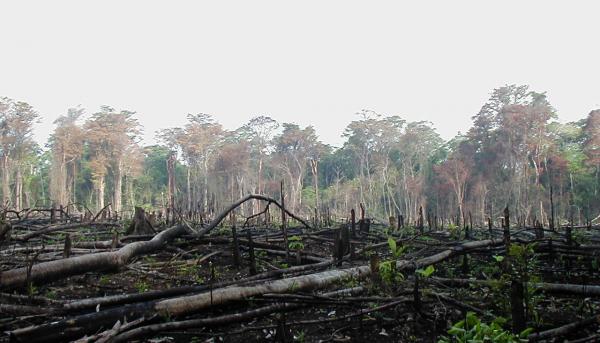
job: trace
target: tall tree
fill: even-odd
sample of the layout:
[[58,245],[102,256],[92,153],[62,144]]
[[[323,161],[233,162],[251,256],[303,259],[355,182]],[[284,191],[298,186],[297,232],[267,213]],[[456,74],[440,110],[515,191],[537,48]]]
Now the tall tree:
[[585,122],[583,130],[586,137],[583,146],[583,150],[586,156],[586,163],[594,169],[595,178],[594,189],[594,195],[598,196],[598,187],[600,184],[600,109],[598,109],[590,112]]
[[2,155],[2,161],[1,166],[3,178],[3,203],[10,202],[10,180],[11,168],[14,168],[15,174],[14,199],[13,205],[16,209],[20,209],[22,205],[23,189],[23,167],[22,162],[29,153],[33,151],[35,147],[35,143],[32,138],[33,125],[40,115],[27,103],[13,100],[5,97],[0,99],[0,147]]
[[114,108],[107,106],[102,106],[99,112],[93,114],[85,125],[87,141],[92,151],[93,160],[91,164],[93,172],[93,179],[97,194],[97,204],[99,208],[104,207],[105,178],[109,168],[112,175],[113,189],[112,206],[115,211],[121,211],[122,195],[122,185],[124,166],[125,153],[132,146],[137,144],[137,139],[141,131],[139,123],[133,116],[136,112],[126,111],[117,112]]
[[52,201],[58,204],[66,205],[71,201],[76,204],[76,194],[77,162],[81,157],[83,153],[83,149],[84,133],[82,127],[76,122],[80,119],[84,112],[83,108],[71,108],[66,115],[61,116],[54,121],[56,128],[50,138],[50,145],[52,148],[52,171],[50,189],[51,197]]
[[245,125],[241,129],[241,131],[251,143],[253,148],[253,153],[257,166],[257,181],[256,192],[259,194],[263,193],[264,186],[262,181],[263,169],[263,165],[265,157],[271,150],[272,146],[271,140],[275,134],[276,131],[279,127],[279,123],[270,117],[268,116],[258,116],[253,118]]

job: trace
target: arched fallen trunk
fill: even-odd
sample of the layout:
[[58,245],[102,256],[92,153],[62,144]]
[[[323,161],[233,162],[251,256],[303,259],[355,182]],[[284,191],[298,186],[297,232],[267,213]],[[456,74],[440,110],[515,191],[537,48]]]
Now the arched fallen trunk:
[[[42,282],[47,282],[92,271],[97,271],[117,269],[125,265],[134,257],[160,250],[170,241],[192,230],[185,225],[176,225],[158,234],[148,241],[130,243],[115,252],[104,252],[74,257],[58,260],[34,264],[28,279],[27,267],[0,272],[0,289],[7,289],[23,287],[29,282],[37,283]],[[207,226],[191,233],[197,237],[205,235],[218,225],[232,211],[246,201],[255,200],[267,201],[281,207],[275,199],[260,195],[248,195],[235,202],[222,212]],[[306,222],[286,210],[289,216],[310,227]]]

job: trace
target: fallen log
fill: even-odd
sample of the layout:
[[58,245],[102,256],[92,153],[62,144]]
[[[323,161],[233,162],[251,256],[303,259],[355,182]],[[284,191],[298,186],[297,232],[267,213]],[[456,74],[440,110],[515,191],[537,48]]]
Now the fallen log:
[[[89,227],[108,226],[117,227],[121,225],[119,223],[111,222],[83,222],[79,223],[72,223],[68,224],[51,226],[22,235],[14,236],[13,239],[17,241],[23,242],[35,237],[45,234],[57,231],[72,229],[83,227]],[[24,228],[17,225],[13,228]]]
[[[289,310],[301,307],[300,304],[281,303],[258,308],[240,313],[229,314],[216,317],[208,318],[179,321],[149,325],[133,329],[120,334],[114,338],[113,342],[128,342],[134,339],[139,338],[160,332],[194,328],[205,326],[210,326],[221,325],[234,322],[238,322],[270,314],[278,311]],[[353,288],[340,290],[321,294],[328,297],[345,294],[355,294],[363,291],[363,287],[355,287]],[[372,309],[373,312],[379,309]]]
[[594,316],[575,322],[564,325],[559,327],[544,331],[536,333],[531,334],[527,337],[531,342],[542,340],[547,340],[551,338],[563,336],[567,335],[571,333],[576,330],[580,329],[587,326],[600,323],[600,315],[594,315]]
[[[600,286],[594,285],[572,284],[560,284],[539,282],[541,283],[534,283],[528,284],[536,290],[544,292],[560,294],[578,295],[586,297],[593,296],[591,297],[596,297],[600,296]],[[447,285],[460,286],[468,286],[473,284],[477,284],[487,286],[492,286],[498,283],[498,281],[492,280],[470,279],[450,279],[446,278],[432,277],[431,280],[437,282]]]
[[[136,293],[89,298],[68,302],[64,304],[63,308],[68,311],[75,311],[99,307],[103,308],[107,306],[121,305],[154,300],[159,299],[206,291],[210,289],[211,285],[200,285],[198,286],[188,286],[176,287],[163,290],[152,291],[141,293]],[[285,274],[291,274],[309,270],[317,270],[326,268],[333,264],[332,260],[314,264],[297,266],[284,269],[265,272],[240,280],[235,280],[217,283],[211,286],[215,288],[223,287],[240,284],[271,278],[275,278]]]
[[[104,252],[39,263],[32,267],[29,275],[26,267],[0,272],[0,289],[7,289],[25,286],[28,281],[33,283],[46,282],[92,271],[97,271],[117,269],[125,265],[131,258],[159,250],[172,240],[190,231],[186,225],[176,225],[158,234],[148,241],[130,243],[115,252]],[[222,212],[207,226],[202,228],[193,234],[197,237],[201,237],[216,227],[233,210],[245,202],[253,199],[271,202],[279,206],[276,200],[262,195],[248,195],[232,204]],[[288,212],[290,216],[308,226],[305,222]]]
[[112,252],[104,252],[96,253],[47,262],[39,263],[32,266],[30,274],[28,279],[27,267],[9,270],[0,273],[0,289],[6,289],[25,286],[28,281],[33,283],[46,282],[92,271],[96,271],[116,269],[125,265],[131,258],[160,249],[164,245],[171,240],[187,231],[185,227],[181,225],[177,225],[158,234],[154,238],[149,241],[131,243],[116,251]]
[[[64,340],[70,337],[80,337],[87,333],[95,332],[112,324],[126,316],[128,318],[150,317],[156,315],[165,317],[182,316],[194,313],[204,309],[269,293],[286,293],[304,290],[321,289],[346,279],[363,279],[371,273],[370,265],[338,270],[332,270],[311,274],[271,281],[260,284],[248,286],[238,286],[214,289],[209,292],[174,298],[167,299],[107,310],[46,324],[19,329],[9,333],[13,340],[23,342],[34,342],[42,340],[48,342],[55,340]],[[440,262],[454,256],[469,252],[471,250],[503,244],[503,240],[485,240],[479,241],[467,242],[431,256],[414,261],[401,260],[397,262],[397,271],[409,270]]]

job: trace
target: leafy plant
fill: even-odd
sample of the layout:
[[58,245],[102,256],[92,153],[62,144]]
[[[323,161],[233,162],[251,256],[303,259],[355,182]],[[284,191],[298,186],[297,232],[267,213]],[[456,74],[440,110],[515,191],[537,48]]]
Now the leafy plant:
[[141,293],[146,292],[149,290],[149,286],[147,282],[140,280],[141,281],[137,281],[134,286],[140,294]]
[[398,247],[396,242],[392,237],[388,237],[388,245],[391,252],[394,257],[397,258],[401,257],[404,252],[406,251],[407,247],[408,246],[402,246]]
[[481,322],[474,312],[468,312],[465,319],[454,324],[448,331],[449,337],[444,336],[438,340],[438,343],[452,343],[457,342],[461,343],[474,342],[512,343],[515,342],[528,342],[527,337],[533,330],[531,327],[516,335],[506,330],[502,326],[507,320],[499,316],[489,324]]
[[38,292],[38,288],[31,282],[28,283],[27,292],[29,296],[31,296],[36,295]]
[[432,265],[430,265],[424,269],[417,269],[416,272],[421,276],[426,278],[430,276],[435,272],[435,267]]
[[298,331],[296,336],[294,336],[294,339],[299,342],[302,343],[304,343],[306,338],[305,336],[305,332],[303,330],[299,330],[301,331]]
[[107,275],[102,275],[99,280],[99,284],[102,285],[107,285],[109,283],[110,279],[111,278]]
[[288,240],[288,245],[289,249],[298,251],[304,249],[304,245],[302,242],[302,238],[298,236],[290,236]]
[[52,290],[48,290],[45,295],[46,298],[51,299],[55,299],[57,298],[57,294],[56,291]]
[[392,260],[387,261],[379,263],[379,273],[383,281],[389,285],[405,280],[404,275],[396,270],[396,262]]
[[258,258],[262,258],[262,259],[266,258],[268,254],[266,253],[268,252],[261,250],[257,250],[259,251],[255,251],[255,257]]

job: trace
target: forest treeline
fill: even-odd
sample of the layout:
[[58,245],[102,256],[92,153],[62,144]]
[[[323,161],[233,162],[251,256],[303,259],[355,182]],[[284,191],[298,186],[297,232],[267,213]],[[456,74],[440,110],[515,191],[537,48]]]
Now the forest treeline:
[[[591,220],[600,214],[598,191],[600,184],[600,110],[593,110],[579,121],[562,124],[557,121],[558,115],[544,93],[532,92],[528,86],[509,85],[493,90],[489,99],[472,118],[472,127],[446,142],[427,121],[409,122],[398,116],[387,116],[363,109],[342,133],[346,140],[341,148],[333,148],[320,141],[313,126],[302,127],[292,123],[280,123],[267,116],[257,116],[236,130],[227,130],[208,114],[189,114],[185,126],[164,129],[157,133],[157,145],[140,146],[141,127],[133,112],[105,106],[87,117],[81,107],[71,109],[54,121],[55,129],[44,149],[32,139],[32,127],[41,115],[26,102],[0,97],[0,144],[3,206],[18,209],[39,206],[63,205],[79,211],[100,209],[109,204],[113,211],[129,213],[135,205],[163,212],[170,204],[183,213],[191,211],[208,216],[246,194],[261,193],[279,199],[283,180],[286,206],[292,211],[308,217],[322,217],[325,213],[343,218],[362,203],[372,217],[384,219],[401,213],[410,223],[416,220],[420,208],[439,220],[471,219],[478,224],[499,217],[506,205],[524,222],[538,221],[547,226],[551,220],[553,207],[556,220],[566,221],[572,216],[581,221]],[[241,210],[249,214],[257,209],[250,206]]]

